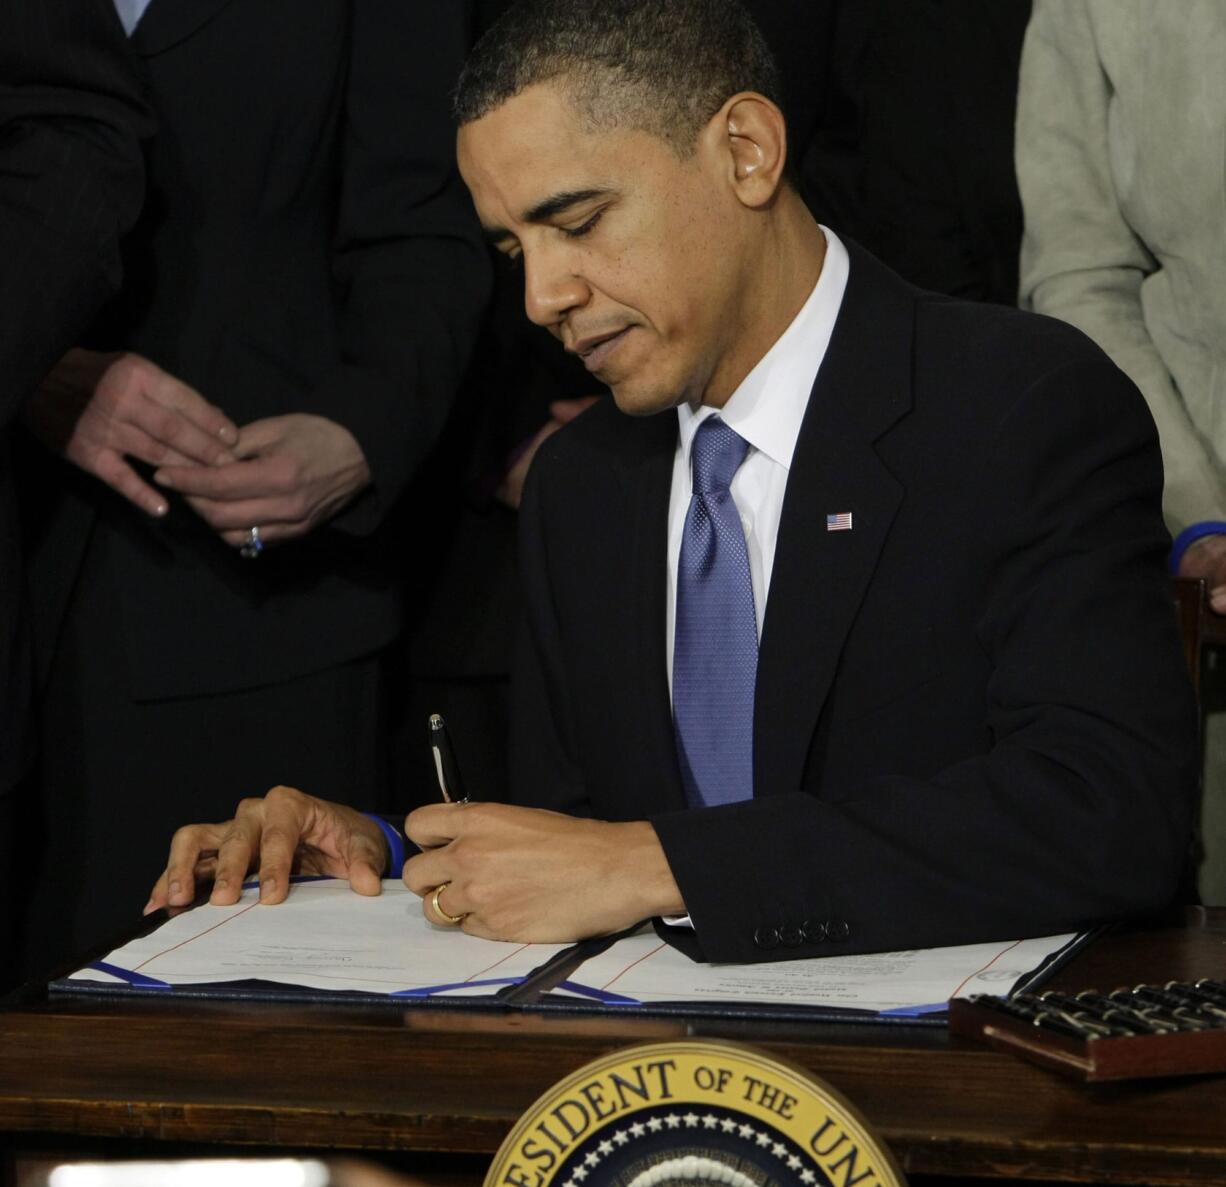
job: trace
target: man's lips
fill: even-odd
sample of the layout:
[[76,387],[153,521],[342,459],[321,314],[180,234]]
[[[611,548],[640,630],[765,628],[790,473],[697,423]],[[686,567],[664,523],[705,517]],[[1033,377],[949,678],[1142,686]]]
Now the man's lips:
[[631,327],[625,327],[619,330],[592,336],[579,340],[570,348],[583,362],[587,370],[592,373],[598,372],[621,343]]

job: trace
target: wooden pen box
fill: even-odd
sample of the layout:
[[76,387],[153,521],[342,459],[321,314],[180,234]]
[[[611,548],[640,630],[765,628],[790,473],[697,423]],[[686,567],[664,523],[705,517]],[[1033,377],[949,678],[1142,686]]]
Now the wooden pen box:
[[1056,993],[1022,994],[1012,997],[957,998],[950,1002],[949,1032],[986,1043],[1062,1073],[1089,1082],[1188,1075],[1226,1071],[1226,983],[1206,980],[1194,983],[1168,982],[1161,985],[1142,985],[1104,995],[1089,990],[1072,996]]

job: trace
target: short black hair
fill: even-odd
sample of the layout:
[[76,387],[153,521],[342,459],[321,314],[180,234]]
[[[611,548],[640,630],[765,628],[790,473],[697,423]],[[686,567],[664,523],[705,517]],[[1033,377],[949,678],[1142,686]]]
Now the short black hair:
[[701,130],[729,97],[741,91],[755,91],[782,105],[779,71],[759,28],[739,0],[518,0],[490,27],[471,52],[456,88],[452,110],[459,126],[478,120],[531,86],[563,79],[580,113],[596,127],[624,126],[649,131],[667,140],[681,156],[691,153]]

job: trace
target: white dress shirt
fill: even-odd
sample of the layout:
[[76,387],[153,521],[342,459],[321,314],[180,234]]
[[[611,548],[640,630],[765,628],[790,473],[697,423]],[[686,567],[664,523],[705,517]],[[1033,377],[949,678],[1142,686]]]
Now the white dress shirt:
[[678,408],[679,432],[670,493],[668,551],[667,640],[668,679],[671,697],[679,558],[685,521],[692,495],[691,447],[698,425],[715,413],[749,443],[748,455],[732,479],[731,492],[745,531],[759,639],[762,630],[773,565],[778,528],[793,454],[810,394],[828,346],[845,291],[849,267],[846,249],[832,231],[822,226],[827,245],[824,263],[815,287],[791,323],[734,392],[722,409],[684,404]]
[[115,0],[115,5],[126,33],[131,36],[142,17],[151,0]]

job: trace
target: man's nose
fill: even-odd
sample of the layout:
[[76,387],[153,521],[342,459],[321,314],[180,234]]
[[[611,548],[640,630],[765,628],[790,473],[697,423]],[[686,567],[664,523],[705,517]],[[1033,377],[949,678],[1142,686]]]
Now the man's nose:
[[586,304],[590,298],[590,287],[583,279],[561,264],[542,260],[530,262],[525,260],[525,308],[528,318],[534,323],[548,328],[559,324],[570,311]]

